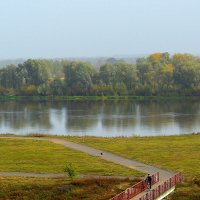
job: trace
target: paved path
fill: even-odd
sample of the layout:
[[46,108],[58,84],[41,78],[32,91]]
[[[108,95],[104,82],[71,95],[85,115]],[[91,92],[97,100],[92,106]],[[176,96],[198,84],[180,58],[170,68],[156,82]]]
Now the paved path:
[[153,166],[149,165],[136,161],[132,160],[116,155],[115,154],[104,151],[90,147],[84,145],[66,141],[62,139],[53,138],[49,138],[48,140],[54,143],[62,145],[66,147],[81,151],[94,156],[99,156],[103,159],[114,163],[122,165],[126,167],[134,169],[148,174],[153,174],[157,172],[161,173],[160,174],[160,179],[163,180],[170,178],[171,176],[175,174],[175,173],[164,170]]
[[160,174],[160,183],[168,179],[174,175],[175,174],[174,172],[170,172],[166,170],[149,165],[145,164],[144,163],[129,159],[101,150],[90,147],[72,142],[66,141],[64,139],[54,138],[46,138],[26,137],[0,137],[0,139],[2,138],[6,138],[25,139],[41,140],[45,140],[61,145],[65,146],[65,147],[73,149],[84,152],[93,156],[97,156],[100,157],[105,160],[118,164],[122,165],[126,167],[130,168],[149,174],[153,174],[157,172],[161,173]]
[[[154,174],[158,172],[160,173],[160,181],[156,184],[152,186],[152,189],[156,188],[157,186],[170,178],[175,174],[174,172],[170,172],[166,170],[162,169],[149,165],[136,161],[125,158],[108,152],[97,149],[83,145],[71,142],[65,141],[62,139],[52,138],[47,140],[57,144],[63,145],[70,148],[81,151],[94,156],[99,156],[103,159],[114,163],[122,165],[126,167],[130,168],[149,174]],[[141,197],[146,194],[146,191],[145,191],[132,198],[132,200],[137,200]]]
[[160,176],[161,180],[164,180],[170,177],[175,174],[175,173],[167,171],[163,169],[159,168],[149,165],[133,160],[122,157],[115,154],[111,153],[101,150],[90,147],[72,142],[66,141],[64,139],[54,138],[47,138],[27,137],[19,137],[11,136],[5,137],[1,136],[0,139],[2,138],[19,139],[25,139],[40,140],[44,140],[48,141],[61,145],[65,146],[65,147],[73,149],[84,152],[93,156],[97,156],[100,157],[105,160],[118,164],[122,165],[126,167],[134,169],[148,174],[148,173],[151,174],[158,172],[160,173]]

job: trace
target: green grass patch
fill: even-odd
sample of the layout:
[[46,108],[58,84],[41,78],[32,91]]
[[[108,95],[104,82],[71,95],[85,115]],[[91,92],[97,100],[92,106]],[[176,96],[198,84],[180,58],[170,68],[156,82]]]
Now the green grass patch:
[[38,172],[59,173],[63,173],[66,163],[72,163],[75,170],[77,174],[117,175],[126,176],[141,176],[144,174],[134,170],[103,160],[99,157],[91,156],[87,154],[77,151],[69,149],[63,146],[52,143],[52,142],[40,140],[22,139],[6,139],[0,137],[0,150],[1,154],[0,165],[0,171],[5,172]]
[[67,137],[66,140],[81,143],[93,147],[111,152],[122,156],[128,158],[133,159],[147,163],[152,164],[159,167],[174,171],[178,171],[183,172],[185,176],[191,177],[196,176],[200,176],[200,135],[183,135],[181,136],[172,136],[150,137],[128,137],[108,138],[86,137]]

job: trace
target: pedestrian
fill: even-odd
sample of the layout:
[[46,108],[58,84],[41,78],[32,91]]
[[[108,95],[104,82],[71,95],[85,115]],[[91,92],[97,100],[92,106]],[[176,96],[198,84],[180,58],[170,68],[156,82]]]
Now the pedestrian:
[[152,184],[152,177],[150,175],[149,173],[146,179],[148,190],[151,190]]

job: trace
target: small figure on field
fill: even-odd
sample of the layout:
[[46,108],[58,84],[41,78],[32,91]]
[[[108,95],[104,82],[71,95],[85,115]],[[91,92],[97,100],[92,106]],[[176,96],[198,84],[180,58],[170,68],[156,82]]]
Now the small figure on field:
[[149,173],[146,179],[148,189],[151,190],[152,184],[152,177],[150,175]]

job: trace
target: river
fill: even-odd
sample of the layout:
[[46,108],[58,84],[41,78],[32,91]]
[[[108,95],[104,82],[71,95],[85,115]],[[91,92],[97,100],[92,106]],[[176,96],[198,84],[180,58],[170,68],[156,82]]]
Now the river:
[[82,101],[77,102],[73,101],[40,101],[1,101],[0,108],[0,133],[29,134],[36,133],[58,135],[85,136],[87,135],[94,136],[113,137],[118,136],[148,136],[171,135],[183,134],[196,132],[200,132],[200,101],[173,101],[168,101]]

